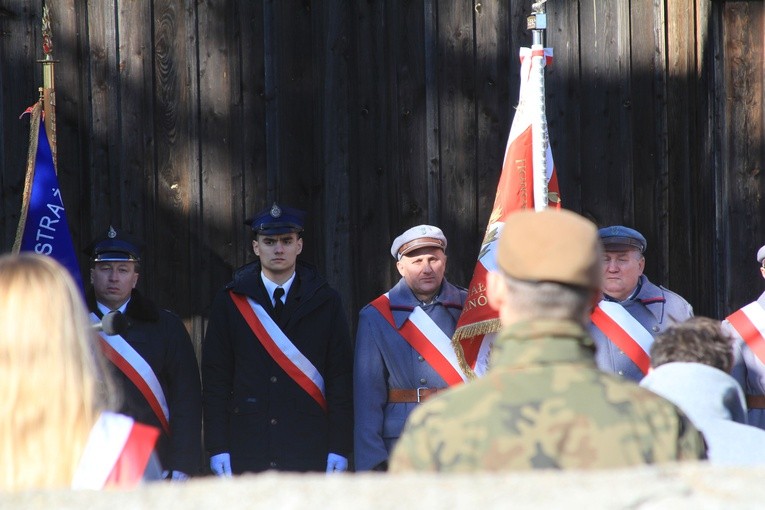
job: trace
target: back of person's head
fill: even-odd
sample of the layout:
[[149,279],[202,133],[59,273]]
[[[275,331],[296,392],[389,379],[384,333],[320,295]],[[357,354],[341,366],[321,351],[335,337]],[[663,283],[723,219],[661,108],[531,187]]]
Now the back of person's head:
[[[490,273],[487,280],[489,304],[500,312],[500,320],[506,325],[519,320],[541,318],[574,320],[583,324],[588,310],[602,286],[602,247],[595,225],[585,218],[570,211],[549,209],[539,212],[525,210],[512,213],[507,217],[498,243],[497,260],[498,269]],[[500,277],[504,280],[502,288],[496,283]]]
[[97,349],[80,289],[66,269],[50,257],[30,254],[0,256],[0,371],[3,380],[0,390],[0,489],[11,490],[47,487],[63,487],[69,484],[90,430],[113,393],[113,386],[106,374],[104,362]]
[[729,373],[731,369],[733,359],[731,339],[722,330],[719,322],[710,318],[698,316],[684,322],[673,325],[657,336],[650,350],[651,360],[651,365],[655,368],[664,364],[674,362],[692,362],[707,365]]
[[528,282],[505,275],[508,301],[514,312],[519,316],[530,318],[543,317],[547,319],[564,320],[573,320],[577,322],[583,322],[591,306],[591,290],[581,287],[572,286],[555,282]]

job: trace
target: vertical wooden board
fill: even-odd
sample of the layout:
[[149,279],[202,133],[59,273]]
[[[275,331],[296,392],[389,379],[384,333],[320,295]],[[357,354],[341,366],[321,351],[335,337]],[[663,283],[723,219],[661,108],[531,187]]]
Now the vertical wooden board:
[[[85,154],[88,127],[83,116],[88,97],[82,93],[84,85],[82,35],[86,33],[84,5],[74,0],[61,0],[50,4],[53,29],[54,58],[60,61],[55,67],[57,140],[57,168],[60,187],[75,248],[84,248],[89,242],[90,229],[88,223],[90,216],[87,209],[83,207],[83,198],[88,192],[84,184],[87,180],[87,166]],[[81,270],[85,271],[88,267],[85,257],[81,257]]]
[[[193,0],[164,0],[155,2],[153,11],[154,43],[154,101],[153,120],[155,157],[156,163],[154,173],[149,173],[146,185],[147,195],[154,197],[144,215],[147,237],[153,240],[154,294],[158,302],[170,306],[188,322],[193,314],[198,312],[196,299],[205,289],[204,282],[213,272],[213,268],[204,268],[210,271],[191,274],[191,257],[203,256],[200,250],[192,250],[190,236],[200,234],[192,219],[200,214],[197,208],[198,176],[197,142],[198,128],[195,110],[198,99],[195,78],[197,71],[195,55],[196,45],[196,14]],[[214,148],[210,147],[208,153],[214,153]]]
[[398,2],[390,20],[393,29],[390,48],[395,64],[394,72],[396,109],[389,112],[395,119],[394,135],[396,139],[395,159],[390,160],[394,165],[389,175],[394,181],[399,218],[393,229],[399,233],[409,227],[427,222],[438,223],[438,218],[428,218],[430,200],[438,201],[439,197],[429,195],[429,182],[425,157],[427,153],[427,138],[425,134],[426,120],[424,15],[422,2]]
[[722,202],[724,181],[721,159],[721,122],[719,92],[723,89],[720,78],[721,60],[721,33],[722,19],[719,10],[721,4],[713,0],[697,0],[697,13],[696,62],[698,86],[696,128],[698,139],[695,145],[695,160],[697,165],[703,165],[708,169],[709,177],[699,188],[701,192],[692,196],[693,211],[701,211],[700,218],[711,215],[712,220],[699,220],[698,224],[705,227],[695,229],[692,233],[696,261],[694,271],[698,274],[710,275],[706,284],[698,285],[692,298],[697,308],[696,313],[718,318],[724,317],[727,311],[724,305],[727,301],[726,283],[731,269],[728,260],[730,252],[727,241],[726,210]]
[[[315,161],[316,150],[313,127],[321,107],[317,99],[314,81],[316,77],[313,62],[316,57],[312,24],[313,10],[310,3],[300,0],[282,0],[269,3],[273,12],[273,45],[274,75],[276,86],[274,91],[277,108],[276,142],[278,153],[278,168],[269,168],[269,172],[275,172],[277,177],[276,201],[308,211],[308,215],[304,237],[303,259],[315,263],[322,253],[317,232],[322,221],[320,202],[324,185],[319,167],[319,162]],[[274,143],[268,137],[266,143]]]
[[88,39],[89,79],[90,108],[87,114],[89,127],[88,173],[89,209],[92,219],[90,237],[93,237],[112,222],[120,223],[123,219],[121,215],[119,161],[118,155],[120,138],[118,118],[121,112],[118,94],[119,86],[118,51],[116,9],[115,0],[106,0],[102,2],[90,2],[87,9],[88,27]]
[[322,201],[322,215],[325,219],[322,238],[325,263],[324,272],[330,284],[338,290],[343,297],[347,315],[352,318],[356,306],[351,307],[351,296],[353,275],[347,271],[351,261],[350,202],[349,129],[350,84],[349,63],[352,57],[348,32],[351,26],[351,0],[327,0],[322,12],[324,29],[323,48],[323,81],[322,99],[323,109],[320,127],[323,133],[322,142],[322,170],[327,184]]
[[[697,210],[697,214],[688,214],[694,207],[695,197],[705,196],[708,200],[712,198],[709,182],[714,170],[708,165],[700,165],[696,152],[697,142],[699,138],[695,121],[698,115],[699,93],[696,47],[696,17],[688,14],[695,11],[695,0],[672,0],[667,2],[667,66],[668,70],[667,93],[667,104],[662,109],[666,112],[667,124],[668,169],[667,232],[666,261],[663,282],[688,299],[695,307],[699,307],[696,297],[700,292],[694,293],[694,280],[687,278],[687,271],[697,272],[696,257],[707,257],[712,255],[713,246],[694,247],[692,243],[692,233],[709,227],[709,234],[713,234],[714,214],[706,207]],[[713,295],[716,289],[711,284],[705,289],[707,295]],[[709,309],[703,305],[698,311]]]
[[517,95],[510,90],[508,77],[517,60],[510,52],[509,36],[510,30],[510,19],[508,5],[501,2],[475,3],[475,25],[476,161],[474,170],[476,185],[475,213],[474,218],[465,218],[466,226],[471,227],[464,232],[465,238],[456,248],[466,251],[465,258],[472,254],[476,260],[493,206],[500,175],[510,127],[511,109]]
[[130,2],[122,0],[117,3],[117,23],[119,36],[117,65],[119,74],[117,97],[121,114],[118,116],[119,148],[115,159],[121,208],[118,222],[120,227],[145,240],[146,249],[141,286],[149,289],[152,296],[162,305],[170,306],[170,302],[163,302],[154,286],[157,262],[155,258],[157,241],[153,234],[154,218],[145,218],[144,212],[152,209],[146,206],[155,200],[153,190],[146,184],[152,182],[155,170],[154,165],[153,100],[152,34],[151,30],[152,6],[150,2]]
[[[687,159],[687,151],[678,153],[675,158],[674,165],[668,165],[667,142],[667,119],[665,114],[668,103],[676,107],[677,127],[685,123],[685,128],[678,134],[677,149],[681,149],[683,137],[687,130],[688,112],[687,103],[674,97],[679,90],[687,91],[689,69],[680,70],[683,64],[677,61],[669,92],[671,99],[667,101],[667,89],[664,18],[665,6],[663,0],[655,0],[651,2],[639,2],[633,5],[631,12],[630,41],[631,64],[630,93],[626,98],[625,105],[631,120],[631,132],[635,134],[629,148],[634,166],[633,189],[635,207],[633,225],[641,231],[648,241],[645,272],[657,284],[668,284],[668,230],[666,210],[669,205],[667,200],[669,172],[675,172],[675,180],[682,180],[687,167],[680,164],[683,158]],[[688,47],[688,34],[683,26],[670,29],[672,39],[669,43],[678,59],[687,63],[687,50],[693,51],[693,45]],[[687,203],[684,186],[677,186],[672,200]],[[670,12],[679,2],[670,1]],[[674,243],[676,250],[680,245],[679,241]]]
[[476,231],[476,169],[477,157],[475,57],[474,7],[470,2],[441,2],[439,6],[438,18],[439,50],[439,128],[441,152],[441,212],[440,223],[447,236],[454,241],[459,240],[455,245],[456,249],[449,250],[449,264],[448,275],[451,280],[465,286],[469,283],[475,265],[480,241]]
[[198,25],[199,85],[199,113],[200,177],[198,183],[201,194],[199,206],[200,216],[198,225],[199,239],[195,241],[202,253],[200,269],[206,276],[201,293],[204,297],[198,305],[207,306],[215,292],[231,279],[232,272],[240,260],[236,248],[247,235],[243,212],[243,131],[238,128],[242,118],[241,33],[234,2],[223,0],[207,0],[197,4]]
[[728,193],[726,197],[728,212],[727,223],[731,270],[728,274],[729,301],[725,308],[729,312],[754,299],[762,291],[762,282],[757,274],[755,255],[757,250],[765,241],[763,188],[763,4],[756,2],[728,2],[723,6],[724,52],[725,135],[723,161]]
[[625,151],[625,143],[629,141],[630,129],[624,118],[624,97],[623,82],[628,73],[629,57],[623,44],[624,37],[629,34],[627,0],[617,0],[613,2],[601,2],[597,0],[584,0],[580,2],[581,80],[583,92],[581,98],[581,134],[582,200],[582,212],[601,225],[616,224],[633,225],[632,174],[629,149]]
[[234,122],[234,131],[241,143],[241,160],[236,162],[242,166],[239,170],[242,175],[242,203],[234,206],[231,229],[236,247],[234,264],[235,268],[254,259],[251,242],[252,238],[251,231],[242,223],[265,205],[267,193],[266,142],[266,110],[264,48],[264,0],[239,0],[237,19],[240,36],[239,52],[241,69],[238,73],[241,91],[241,109],[232,111]]
[[551,148],[559,181],[563,207],[580,213],[583,208],[581,192],[582,173],[584,169],[580,166],[581,140],[581,97],[588,92],[582,88],[579,71],[580,65],[579,7],[578,2],[548,2],[547,7],[548,28],[546,32],[547,41],[546,46],[552,48],[554,53],[552,65],[547,66],[545,72],[546,108]]
[[29,106],[33,105],[39,97],[38,87],[42,85],[41,71],[35,61],[42,56],[41,27],[41,1],[14,0],[3,6],[3,14],[0,18],[0,100],[0,194],[2,200],[0,226],[2,230],[2,251],[10,251],[13,245],[20,215],[25,178],[29,135],[29,115],[20,120],[19,115]]
[[351,207],[352,215],[351,221],[353,252],[351,270],[353,274],[353,312],[350,319],[355,322],[357,311],[366,303],[389,288],[393,282],[393,262],[388,250],[398,228],[393,208],[389,206],[395,198],[389,184],[388,176],[393,170],[390,158],[392,151],[391,120],[392,102],[391,93],[393,78],[390,72],[392,56],[387,50],[392,27],[387,18],[387,4],[383,2],[353,2],[354,21],[351,31],[354,51],[350,73],[352,82],[349,126]]

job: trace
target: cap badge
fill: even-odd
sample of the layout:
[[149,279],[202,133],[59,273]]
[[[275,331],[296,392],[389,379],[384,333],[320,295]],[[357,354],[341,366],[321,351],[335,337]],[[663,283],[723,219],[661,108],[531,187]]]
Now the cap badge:
[[426,236],[428,232],[428,228],[424,226],[421,229],[421,235]]
[[117,236],[117,233],[115,229],[110,225],[109,229],[107,234],[108,238],[113,239]]
[[274,218],[278,218],[282,215],[282,211],[280,207],[279,207],[275,202],[270,210],[270,215]]

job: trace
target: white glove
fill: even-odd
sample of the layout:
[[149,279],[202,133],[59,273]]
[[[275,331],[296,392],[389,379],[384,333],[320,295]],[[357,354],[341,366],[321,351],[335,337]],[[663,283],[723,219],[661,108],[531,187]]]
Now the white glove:
[[172,481],[176,481],[180,482],[189,480],[189,475],[183,472],[175,470],[172,471],[171,479]]
[[165,470],[167,471],[163,471],[162,476],[163,479],[169,479],[173,481],[186,481],[191,477],[185,473],[177,470],[169,471]]
[[216,475],[222,477],[232,477],[232,474],[230,458],[230,454],[226,452],[211,456],[210,461],[210,467],[212,472]]
[[329,453],[327,460],[327,473],[342,472],[346,471],[348,467],[348,462],[347,458],[337,454],[333,453]]

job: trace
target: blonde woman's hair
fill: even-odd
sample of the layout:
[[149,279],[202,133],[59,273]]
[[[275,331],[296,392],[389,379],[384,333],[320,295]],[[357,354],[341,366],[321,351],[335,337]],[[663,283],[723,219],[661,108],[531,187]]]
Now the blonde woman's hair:
[[0,256],[0,412],[0,490],[15,490],[69,486],[91,429],[102,410],[113,407],[114,385],[110,378],[90,325],[81,291],[66,269],[50,257],[30,254]]

